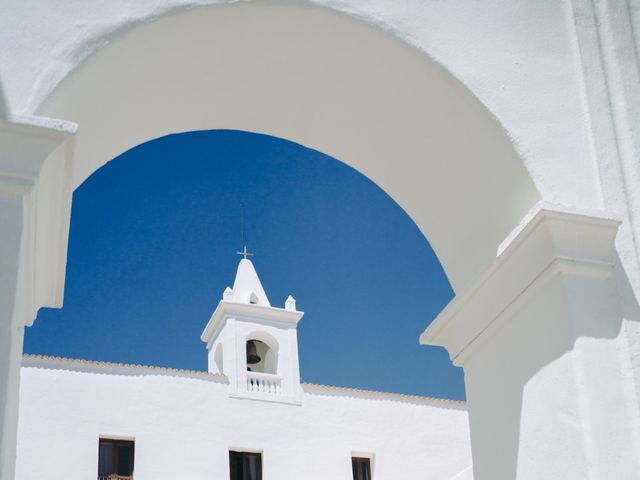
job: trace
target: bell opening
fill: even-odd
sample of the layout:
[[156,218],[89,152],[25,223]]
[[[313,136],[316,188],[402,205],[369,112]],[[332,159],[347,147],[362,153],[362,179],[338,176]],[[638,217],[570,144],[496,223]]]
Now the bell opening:
[[[247,337],[246,344],[246,369],[251,372],[271,374],[277,374],[278,370],[278,359],[277,340],[269,338],[269,342],[257,339],[252,335]],[[268,336],[264,332],[259,332],[255,335],[259,335]]]

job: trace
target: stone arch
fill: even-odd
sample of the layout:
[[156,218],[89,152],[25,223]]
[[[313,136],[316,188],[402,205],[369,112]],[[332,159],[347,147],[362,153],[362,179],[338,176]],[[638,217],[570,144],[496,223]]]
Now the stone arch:
[[[498,245],[540,197],[527,171],[500,125],[466,87],[430,58],[388,34],[340,13],[307,5],[244,3],[203,7],[166,16],[126,32],[88,58],[38,107],[37,114],[78,122],[73,183],[78,185],[97,168],[127,149],[156,137],[177,132],[221,128],[251,131],[284,138],[321,151],[352,166],[377,183],[404,208],[428,238],[456,291],[460,291],[495,259]],[[473,238],[474,248],[468,248],[468,238]]]

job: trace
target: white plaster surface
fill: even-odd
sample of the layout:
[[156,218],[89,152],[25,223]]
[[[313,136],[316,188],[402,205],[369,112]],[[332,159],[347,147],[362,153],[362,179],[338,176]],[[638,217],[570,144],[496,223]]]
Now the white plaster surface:
[[183,479],[204,480],[228,478],[228,449],[262,450],[264,478],[282,480],[351,480],[350,458],[353,453],[374,455],[373,477],[378,480],[407,478],[470,479],[471,458],[466,409],[461,402],[306,385],[301,406],[229,398],[226,377],[204,373],[170,371],[159,369],[26,357],[22,371],[16,480],[36,480],[56,478],[84,480],[97,477],[98,437],[113,435],[134,438],[136,443],[135,478],[141,480]]
[[[524,1],[490,0],[479,2],[464,1],[378,0],[363,2],[356,0],[318,0],[313,2],[299,2],[295,7],[310,10],[313,4],[347,14],[390,33],[432,57],[467,85],[500,120],[515,142],[539,188],[547,200],[572,204],[589,202],[586,207],[598,207],[598,196],[593,194],[598,179],[594,166],[578,171],[572,168],[572,162],[581,162],[590,157],[588,123],[580,95],[566,93],[580,91],[580,79],[576,72],[576,57],[570,16],[565,2],[553,0]],[[118,35],[163,16],[203,5],[213,5],[239,2],[179,0],[118,0],[95,5],[84,2],[21,0],[8,0],[8,13],[0,21],[0,39],[9,47],[0,51],[0,65],[4,66],[2,79],[6,101],[13,112],[33,112],[60,82],[96,50],[107,45]],[[574,189],[562,188],[571,178]]]
[[[260,50],[264,42],[277,57],[284,50],[272,46],[270,38],[283,30],[291,48],[305,53],[324,65],[326,58],[316,55],[307,41],[315,35],[332,53],[351,48],[359,23],[375,26],[380,38],[389,34],[416,48],[425,63],[432,58],[473,93],[503,125],[543,200],[589,209],[606,207],[625,221],[618,242],[625,271],[638,289],[638,223],[633,212],[640,207],[633,186],[640,175],[637,159],[638,134],[633,127],[638,119],[637,45],[638,1],[629,0],[619,2],[492,0],[482,2],[318,0],[314,2],[270,3],[176,0],[118,0],[96,4],[75,1],[7,0],[0,23],[0,112],[26,114],[38,112],[79,120],[92,146],[116,127],[108,118],[115,107],[119,120],[143,107],[127,97],[115,103],[95,78],[84,81],[96,103],[87,103],[97,118],[81,116],[64,90],[65,80],[80,74],[93,55],[107,49],[144,24],[157,24],[191,9],[194,17],[207,18],[210,37],[197,30],[195,22],[187,27],[192,35],[160,28],[156,31],[190,58],[209,55],[221,68],[241,71],[217,50],[222,46],[230,58],[242,56],[236,45],[244,37],[256,50],[264,68],[274,59]],[[516,187],[495,194],[502,197],[502,208],[483,194],[469,195],[470,203],[480,205],[467,215],[461,215],[465,202],[453,200],[454,208],[441,216],[458,220],[441,227],[433,214],[424,211],[428,204],[448,205],[439,198],[457,199],[457,191],[446,193],[427,182],[429,176],[451,189],[461,178],[428,169],[416,175],[415,165],[405,170],[412,173],[395,182],[389,170],[376,171],[369,151],[364,162],[336,144],[276,125],[282,121],[272,116],[257,124],[247,118],[237,121],[227,112],[221,112],[221,121],[187,121],[175,104],[167,105],[153,88],[154,101],[179,121],[154,128],[148,117],[139,120],[132,138],[108,138],[108,155],[83,150],[81,137],[76,184],[120,151],[155,136],[191,128],[243,128],[278,134],[335,155],[369,175],[401,203],[432,241],[457,291],[489,263],[488,255],[537,199],[526,180],[505,171],[499,163],[489,167],[487,154],[472,143],[462,172],[494,191],[496,178]],[[97,77],[135,87],[130,78],[114,76],[140,64],[149,74],[132,94],[136,96],[155,84],[161,92],[173,83],[184,92],[195,91],[197,103],[203,101],[202,91],[190,84],[192,76],[204,73],[197,64],[195,72],[182,68],[158,40],[141,37],[143,56],[125,60],[125,69],[107,61]],[[204,82],[237,101],[236,87],[251,86],[251,78],[265,79],[268,68],[232,78],[236,88]],[[483,225],[473,253],[451,240],[470,236],[458,226],[474,223]],[[355,19],[347,36],[341,35],[334,16],[321,6]],[[330,86],[336,103],[344,102],[340,92],[355,92],[340,69],[341,85]],[[384,51],[371,42],[368,49],[389,70],[403,72],[384,57]],[[301,119],[272,89],[263,95],[274,96],[284,112],[299,123]],[[160,72],[150,68],[157,52],[168,67]],[[441,153],[417,144],[423,158],[438,158]],[[388,125],[384,125],[395,149],[404,143]],[[456,128],[456,143],[466,143],[465,135],[475,128]],[[485,165],[486,176],[467,170],[478,161]],[[308,115],[317,116],[313,103],[301,102]],[[224,24],[245,26],[227,31],[216,24],[216,19]],[[366,56],[354,51],[352,64],[362,63]],[[278,19],[288,25],[302,25],[298,30],[282,29]],[[246,12],[235,19],[227,16],[229,9]],[[190,116],[195,114],[193,105],[181,94]],[[364,130],[371,142],[384,134]],[[152,110],[150,117],[161,123],[165,117]],[[446,227],[454,233],[448,238],[438,238]],[[385,117],[366,112],[363,117],[378,120]],[[492,221],[480,212],[498,212]],[[321,21],[314,27],[305,22],[314,17]],[[413,184],[408,177],[420,178],[423,184]],[[289,75],[288,94],[296,80]],[[329,43],[332,37],[342,45],[337,48]],[[216,100],[206,108],[220,110]],[[335,112],[331,120],[341,119],[343,114]],[[377,111],[394,111],[382,104]],[[371,151],[388,151],[375,144]],[[431,89],[430,82],[421,82],[424,89]],[[265,15],[261,7],[278,14]],[[325,76],[310,72],[326,83]],[[434,127],[425,122],[423,132]],[[235,103],[236,110],[248,110]],[[328,99],[318,95],[320,104]],[[375,92],[378,100],[386,95]]]
[[638,404],[634,389],[631,359],[626,348],[623,311],[617,292],[614,241],[620,222],[605,216],[569,209],[553,209],[540,205],[506,241],[501,254],[491,268],[469,291],[453,300],[422,335],[421,341],[446,347],[453,361],[464,368],[476,478],[526,479],[557,478],[572,479],[599,478],[635,478],[640,468],[638,457],[628,453],[640,449]]
[[12,478],[15,455],[15,436],[17,421],[19,376],[25,324],[30,326],[40,305],[60,305],[62,300],[71,197],[70,143],[72,143],[73,126],[56,122],[49,125],[23,118],[12,118],[12,122],[0,120],[0,396],[0,478]]
[[[0,40],[9,47],[0,50],[1,79],[6,111],[29,114],[35,112],[80,122],[75,184],[116,155],[144,141],[172,132],[208,128],[238,128],[281,136],[328,153],[362,171],[379,184],[406,209],[431,242],[457,292],[490,263],[497,245],[540,196],[550,202],[590,209],[613,209],[625,222],[619,243],[627,274],[638,288],[636,225],[631,212],[638,207],[632,186],[640,174],[634,155],[637,137],[619,138],[632,128],[637,94],[633,87],[635,56],[633,26],[620,7],[599,2],[597,9],[586,0],[492,1],[480,2],[319,0],[314,2],[280,3],[168,0],[119,0],[94,6],[84,2],[8,1],[9,14],[0,18]],[[415,47],[416,59],[407,58],[401,42]],[[465,248],[458,239],[475,237],[475,249]],[[461,98],[469,108],[479,99],[476,106],[460,112],[454,98]],[[477,116],[481,101],[491,113]],[[437,77],[447,80],[451,92],[444,90]],[[480,232],[466,231],[481,224]]]
[[[208,87],[234,99],[235,110],[259,115],[259,108],[244,108],[238,101],[237,89],[244,87],[241,96],[256,88],[252,79],[265,80],[274,55],[285,61],[282,48],[270,40],[282,31],[291,49],[300,51],[291,62],[303,62],[305,53],[333,74],[308,73],[325,83],[333,76],[340,77],[342,85],[329,86],[333,101],[319,94],[315,81],[303,80],[320,104],[344,103],[342,92],[354,93],[344,66],[332,66],[306,42],[315,36],[333,54],[350,48],[357,35],[357,24],[375,26],[380,38],[393,36],[414,47],[426,63],[432,59],[470,90],[502,125],[543,200],[587,209],[608,208],[625,220],[618,246],[633,285],[638,289],[638,223],[633,214],[640,206],[633,187],[640,175],[637,157],[638,84],[637,28],[640,9],[637,0],[591,2],[587,0],[488,0],[484,2],[420,0],[318,0],[311,2],[270,2],[266,8],[276,16],[265,14],[264,4],[218,0],[117,0],[96,4],[76,1],[8,0],[0,19],[0,111],[28,114],[38,112],[80,121],[86,134],[81,135],[76,183],[121,151],[158,135],[196,128],[243,128],[279,135],[334,155],[373,178],[408,211],[434,245],[457,291],[479,272],[498,243],[538,198],[525,180],[506,171],[499,163],[489,167],[491,155],[472,143],[460,171],[494,191],[497,178],[515,186],[513,191],[498,191],[503,207],[480,195],[469,194],[470,202],[480,206],[469,215],[460,215],[466,202],[450,201],[455,207],[441,216],[459,220],[446,225],[453,237],[441,240],[437,218],[423,211],[428,204],[448,205],[440,198],[456,199],[469,185],[447,193],[427,182],[428,176],[453,189],[459,175],[430,171],[416,172],[415,165],[405,170],[424,183],[415,186],[406,176],[400,182],[392,181],[389,170],[375,171],[372,152],[390,150],[374,144],[381,133],[363,130],[372,145],[371,152],[353,152],[336,145],[335,131],[331,141],[288,128],[272,115],[260,123],[244,117],[240,122],[223,108],[220,121],[185,119],[198,113],[187,94],[194,91],[195,103],[219,111],[219,101],[201,103],[208,94],[191,84],[193,75],[201,75]],[[96,75],[112,83],[128,83],[135,96],[152,86],[153,101],[166,111],[165,116],[153,110],[149,118],[135,120],[135,110],[150,107],[123,97],[117,103],[94,78],[83,81],[96,102],[75,99],[104,118],[85,118],[64,94],[64,81],[84,69],[90,56],[119,42],[126,34],[190,10],[198,17],[207,17],[208,33],[198,32],[196,23],[187,26],[188,35],[171,28],[158,33],[186,57],[211,57],[218,67],[238,72],[230,84],[214,84],[197,64],[194,72],[171,57],[171,50],[156,39],[139,37],[141,56],[125,59],[124,67],[109,63]],[[405,152],[422,151],[421,161],[438,159],[443,153],[422,144],[413,149],[387,124],[383,124],[394,150],[403,143]],[[300,103],[307,114],[298,114],[271,88],[260,95],[273,96],[283,112],[298,123],[306,116],[318,117],[317,107],[308,100]],[[245,39],[255,50],[258,69],[244,74],[231,59],[247,55],[237,47]],[[474,224],[483,224],[474,254],[451,240],[470,236],[466,231],[456,232],[456,226]],[[108,117],[115,108],[120,124],[124,116],[138,123],[131,138],[125,139]],[[415,74],[389,62],[381,49],[371,42],[367,49],[387,69],[411,78]],[[348,35],[342,35],[329,10],[357,19]],[[177,96],[188,108],[185,114],[156,93],[171,93],[173,84],[181,91]],[[109,153],[84,152],[82,137],[89,136],[93,151],[106,132]],[[138,85],[122,73],[139,63],[149,74]],[[288,96],[294,96],[296,79],[286,70],[278,81],[287,85]],[[341,122],[345,114],[336,111],[331,118],[339,131],[348,131],[352,144],[354,132]],[[478,127],[457,126],[455,143],[468,143],[467,134]],[[354,64],[367,63],[365,53],[353,51],[350,56]],[[158,71],[151,67],[157,54],[168,68]],[[474,163],[483,163],[487,175],[467,170]],[[380,121],[383,117],[366,110],[362,117]],[[408,195],[411,190],[434,191],[433,195]],[[368,87],[378,101],[389,95]],[[480,213],[501,211],[493,220]],[[395,110],[382,104],[376,110],[385,113]],[[229,9],[247,13],[232,19]],[[308,129],[327,129],[327,125],[312,124]],[[434,89],[430,82],[420,81],[423,89]],[[368,82],[377,77],[375,73],[360,77]],[[162,126],[169,111],[174,121]],[[434,126],[425,121],[422,135]],[[419,92],[402,85],[413,97]],[[301,25],[300,29],[281,28],[285,25]],[[489,225],[504,217],[504,224]],[[365,154],[366,162],[353,154]],[[453,123],[440,117],[436,122]],[[228,30],[224,26],[243,25]]]

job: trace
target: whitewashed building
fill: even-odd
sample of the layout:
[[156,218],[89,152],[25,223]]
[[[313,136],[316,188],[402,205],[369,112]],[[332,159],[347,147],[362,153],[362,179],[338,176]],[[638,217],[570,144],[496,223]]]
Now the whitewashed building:
[[[72,191],[101,166],[135,145],[169,134],[198,130],[231,129],[262,133],[292,141],[339,159],[374,181],[404,209],[431,243],[456,296],[420,338],[423,343],[445,347],[454,363],[464,370],[475,480],[636,479],[640,470],[640,67],[640,9],[638,0],[307,0],[280,2],[221,0],[112,0],[108,2],[74,2],[66,0],[7,0],[0,9],[0,480],[14,480],[20,382],[30,384],[29,369],[21,371],[24,329],[33,323],[39,308],[62,306]],[[42,394],[54,403],[54,391]]]
[[272,307],[250,260],[241,259],[232,289],[228,287],[200,338],[206,343],[209,357],[209,372],[201,372],[27,355],[22,370],[16,475],[17,480],[63,479],[68,480],[142,480],[183,479],[282,480],[354,480],[429,478],[447,480],[472,478],[471,450],[465,402],[300,383],[296,326],[303,315],[291,296],[282,308]]

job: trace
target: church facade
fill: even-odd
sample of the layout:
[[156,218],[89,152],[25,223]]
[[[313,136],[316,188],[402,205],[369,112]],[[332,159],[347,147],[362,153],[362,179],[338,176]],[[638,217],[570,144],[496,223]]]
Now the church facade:
[[250,260],[240,260],[233,288],[227,288],[201,337],[208,350],[208,372],[201,372],[27,355],[23,359],[16,472],[16,480],[60,478],[67,480],[191,479],[294,480],[430,478],[463,480],[472,478],[471,450],[465,402],[300,383],[296,326],[303,316],[290,296],[282,308],[272,307]]

